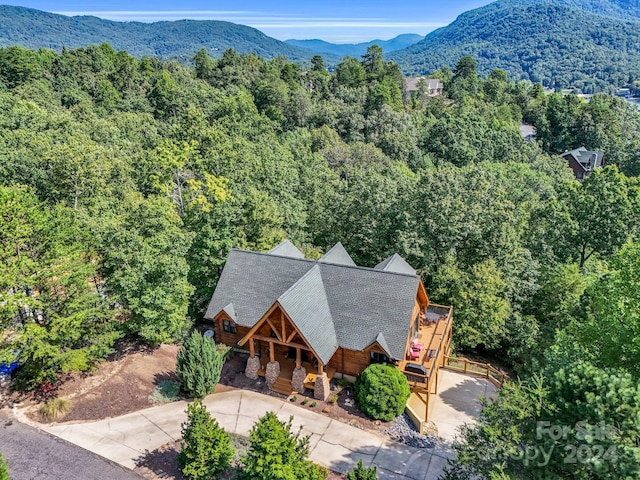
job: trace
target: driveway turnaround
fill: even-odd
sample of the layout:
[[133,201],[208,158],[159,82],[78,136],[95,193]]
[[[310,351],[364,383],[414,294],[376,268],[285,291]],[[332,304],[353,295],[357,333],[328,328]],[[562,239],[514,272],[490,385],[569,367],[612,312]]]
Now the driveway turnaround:
[[[378,466],[379,479],[436,480],[441,473],[451,454],[446,444],[427,449],[418,449],[391,441],[386,438],[331,419],[325,416],[291,404],[285,400],[245,390],[238,390],[213,394],[207,397],[204,403],[211,414],[226,431],[246,436],[257,419],[268,411],[274,411],[280,419],[287,420],[292,416],[295,430],[301,425],[303,435],[310,435],[310,460],[342,473],[352,469],[360,459],[367,466]],[[181,437],[181,424],[186,418],[186,402],[182,401],[154,407],[119,417],[96,422],[45,426],[44,430],[63,439],[81,446],[128,468],[134,468],[139,457]]]
[[9,464],[9,472],[11,480],[54,480],[59,479],[74,480],[78,479],[107,480],[142,480],[140,476],[91,452],[29,426],[0,415],[0,451]]

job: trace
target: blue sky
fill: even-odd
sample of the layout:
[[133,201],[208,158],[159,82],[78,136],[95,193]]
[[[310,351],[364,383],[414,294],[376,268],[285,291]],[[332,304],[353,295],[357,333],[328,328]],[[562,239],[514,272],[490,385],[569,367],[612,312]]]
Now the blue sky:
[[271,2],[236,0],[211,1],[193,0],[174,1],[160,0],[151,1],[99,0],[31,0],[7,2],[8,3],[68,15],[93,15],[103,18],[121,21],[144,21],[175,20],[184,18],[224,20],[251,26],[259,29],[268,35],[282,40],[291,38],[302,39],[318,38],[336,43],[350,43],[378,39],[388,39],[402,33],[417,33],[423,35],[454,20],[462,12],[489,3],[491,0],[411,0],[378,2],[374,1],[325,0],[321,1],[290,0]]

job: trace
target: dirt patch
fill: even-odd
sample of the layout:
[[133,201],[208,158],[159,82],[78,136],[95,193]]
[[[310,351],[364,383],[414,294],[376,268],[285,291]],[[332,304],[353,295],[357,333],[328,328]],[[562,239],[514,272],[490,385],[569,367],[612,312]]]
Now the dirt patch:
[[[122,342],[117,347],[117,351],[92,372],[68,374],[61,378],[55,389],[55,396],[69,400],[70,410],[64,417],[58,419],[59,422],[98,420],[122,415],[152,406],[149,397],[161,380],[177,380],[175,370],[178,345],[163,345],[153,348]],[[30,420],[42,423],[51,422],[40,415],[39,410],[43,400],[34,394],[29,395],[12,392],[7,405],[17,404]]]
[[177,380],[175,370],[178,345],[162,345],[152,350],[144,349],[100,365],[97,372],[87,376],[78,376],[67,381],[58,389],[58,395],[71,400],[70,412],[64,417],[63,421],[95,420],[118,416],[152,406],[148,398],[161,380]]

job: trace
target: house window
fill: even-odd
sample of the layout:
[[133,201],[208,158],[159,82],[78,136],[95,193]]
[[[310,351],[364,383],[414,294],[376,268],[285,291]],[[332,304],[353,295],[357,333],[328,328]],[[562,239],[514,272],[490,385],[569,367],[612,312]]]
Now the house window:
[[235,323],[229,320],[223,320],[222,325],[223,323],[223,331],[227,333],[236,334],[237,332]]
[[384,354],[379,352],[374,351],[370,351],[370,363],[390,363],[390,359]]

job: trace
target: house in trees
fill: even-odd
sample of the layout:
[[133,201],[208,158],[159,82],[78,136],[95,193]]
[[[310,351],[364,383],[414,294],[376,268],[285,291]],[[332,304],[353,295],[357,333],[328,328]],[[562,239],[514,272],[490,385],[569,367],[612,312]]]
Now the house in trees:
[[579,181],[583,181],[595,168],[602,168],[604,165],[604,153],[600,151],[589,151],[583,146],[573,150],[565,152],[561,155],[568,163],[569,167],[573,170],[575,178]]
[[444,86],[441,80],[423,77],[407,77],[405,80],[405,92],[407,99],[411,98],[413,94],[433,97],[442,95]]
[[271,389],[287,394],[313,388],[315,398],[326,400],[329,394],[329,382],[332,377],[355,377],[371,363],[387,362],[395,365],[406,374],[413,390],[423,392],[428,404],[428,396],[437,386],[439,368],[450,353],[452,314],[452,307],[431,304],[420,277],[412,267],[396,253],[373,268],[357,266],[339,242],[318,260],[307,259],[291,242],[285,241],[269,252],[263,253],[234,249],[230,252],[205,316],[214,326],[216,341],[247,351],[246,376],[255,379],[262,375]]

